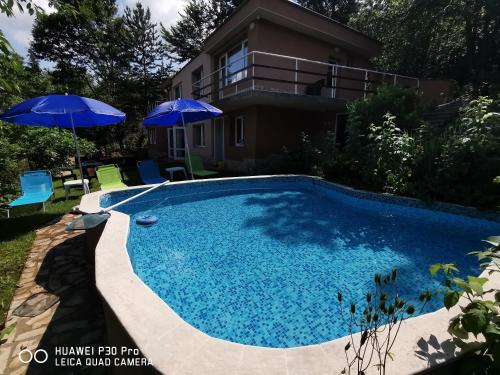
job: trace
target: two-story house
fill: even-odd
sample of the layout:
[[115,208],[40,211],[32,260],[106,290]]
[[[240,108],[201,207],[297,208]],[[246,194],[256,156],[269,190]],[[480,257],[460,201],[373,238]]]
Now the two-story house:
[[[341,138],[345,120],[346,103],[372,94],[377,86],[384,83],[422,89],[419,79],[371,70],[370,59],[379,53],[381,46],[379,42],[347,26],[286,0],[246,0],[232,14],[206,41],[203,51],[183,67],[172,79],[172,88],[169,99],[181,98],[193,98],[209,102],[224,111],[224,115],[216,119],[189,125],[187,131],[187,141],[192,153],[199,155],[209,163],[219,163],[229,170],[250,171],[273,155],[282,153],[283,146],[292,151],[299,146],[301,133],[305,132],[319,140],[329,130],[336,130]],[[181,127],[149,129],[149,152],[152,157],[167,157],[171,159],[183,159],[185,154],[184,133]]]

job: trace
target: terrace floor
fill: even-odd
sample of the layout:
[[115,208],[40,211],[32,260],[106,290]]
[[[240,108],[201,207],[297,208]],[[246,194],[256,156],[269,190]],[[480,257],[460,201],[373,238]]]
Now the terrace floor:
[[[91,267],[85,256],[85,236],[83,232],[65,232],[63,227],[73,219],[74,215],[68,214],[57,221],[37,231],[35,239],[20,279],[8,313],[6,327],[15,325],[14,329],[0,341],[0,374],[55,374],[68,372],[68,367],[57,367],[50,357],[56,346],[66,347],[75,346],[96,346],[104,344],[104,317],[101,302],[95,287],[94,278]],[[25,364],[20,361],[19,354],[24,349],[35,351],[37,348],[46,350],[49,354],[48,362],[39,365],[34,361]],[[104,369],[79,367],[77,373],[105,373]],[[23,359],[29,356],[28,352],[23,354]]]

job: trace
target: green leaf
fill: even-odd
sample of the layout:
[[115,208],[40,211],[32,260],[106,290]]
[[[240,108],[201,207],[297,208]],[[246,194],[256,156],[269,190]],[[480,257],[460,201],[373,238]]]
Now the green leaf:
[[485,331],[488,325],[488,321],[486,313],[483,309],[475,308],[477,309],[472,309],[465,313],[462,317],[462,324],[465,330],[472,333],[477,336],[477,334]]
[[1,331],[0,332],[0,340],[1,340],[5,337],[6,337],[13,331],[17,324],[18,323],[14,323],[12,324],[7,326]]
[[443,265],[438,263],[439,264],[434,264],[429,267],[429,270],[433,278],[437,272],[443,268]]
[[475,281],[470,281],[469,283],[469,287],[478,295],[481,296],[483,295],[483,289],[481,284]]
[[491,323],[486,327],[484,334],[489,338],[493,338],[496,340],[500,340],[500,328],[497,324]]
[[455,317],[451,319],[448,329],[448,332],[453,336],[457,338],[466,340],[469,336],[469,333],[462,328],[461,323],[460,317]]
[[447,293],[444,297],[444,304],[447,310],[449,310],[454,306],[456,305],[460,297],[460,294],[457,292],[455,291]]
[[483,278],[471,276],[469,276],[467,277],[469,282],[476,282],[480,284],[481,286],[488,282],[488,278]]
[[485,241],[486,242],[493,245],[494,246],[500,246],[500,236],[490,236],[492,237],[488,237]]

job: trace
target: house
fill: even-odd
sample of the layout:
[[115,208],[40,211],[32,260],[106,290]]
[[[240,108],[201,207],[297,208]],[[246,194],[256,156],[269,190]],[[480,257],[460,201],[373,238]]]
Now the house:
[[[189,125],[187,131],[188,144],[192,153],[199,155],[208,163],[223,165],[226,169],[247,172],[257,171],[274,155],[282,154],[284,148],[294,150],[299,146],[302,131],[310,134],[314,140],[323,138],[328,130],[336,130],[337,137],[342,137],[346,118],[346,104],[355,99],[368,96],[382,83],[422,89],[420,79],[372,70],[370,59],[380,52],[382,44],[364,34],[287,0],[246,0],[232,14],[206,41],[203,51],[182,68],[172,79],[170,98],[193,98],[209,102],[222,110],[224,115],[216,119]],[[184,159],[184,133],[181,127],[149,129],[149,155],[155,158]]]

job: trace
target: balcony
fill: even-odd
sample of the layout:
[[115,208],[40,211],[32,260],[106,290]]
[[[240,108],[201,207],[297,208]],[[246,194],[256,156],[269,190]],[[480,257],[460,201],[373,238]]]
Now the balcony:
[[252,51],[238,60],[234,61],[228,66],[223,66],[200,80],[192,83],[193,97],[216,103],[226,110],[243,105],[260,104],[281,105],[293,107],[306,107],[312,109],[334,109],[343,107],[347,102],[361,98],[365,98],[375,92],[378,86],[386,84],[419,89],[420,81],[416,78],[384,72],[316,61],[258,51]]

